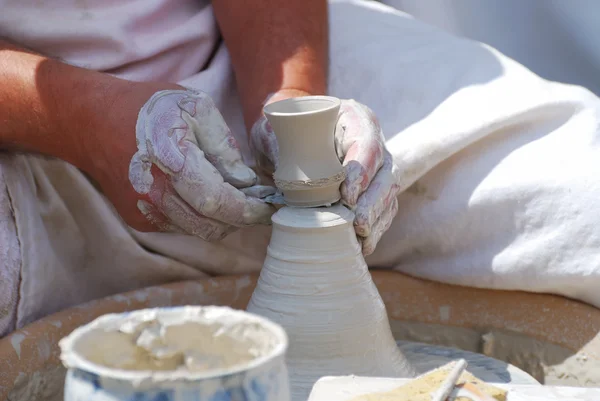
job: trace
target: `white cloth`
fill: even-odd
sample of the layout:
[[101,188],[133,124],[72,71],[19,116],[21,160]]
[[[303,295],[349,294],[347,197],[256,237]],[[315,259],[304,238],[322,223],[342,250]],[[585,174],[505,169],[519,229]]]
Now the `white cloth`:
[[[363,1],[331,0],[330,13],[331,28],[330,95],[355,99],[370,106],[378,114],[391,152],[414,184],[399,197],[400,212],[368,263],[372,267],[393,268],[413,275],[458,284],[501,289],[515,289],[562,294],[600,306],[600,295],[596,289],[600,283],[600,210],[593,205],[600,196],[599,100],[586,89],[547,82],[487,46],[451,36],[381,4]],[[207,243],[197,238],[161,233],[138,233],[126,228],[102,196],[77,170],[63,162],[22,155],[4,155],[0,161],[14,210],[22,261],[16,327],[57,310],[98,297],[143,286],[213,274],[230,274],[260,270],[270,233],[270,227],[246,228],[217,243]],[[113,43],[110,70],[132,79],[171,76],[183,83],[210,93],[240,141],[245,145],[246,137],[227,52],[212,34],[214,21],[195,33],[199,38],[189,50],[209,49],[209,37],[218,51],[205,67],[206,60],[188,64],[185,71],[180,61],[187,60],[188,52],[176,52],[168,61],[156,62],[160,41],[142,57],[136,53],[137,46],[153,46],[143,34],[163,32],[164,21],[140,12],[150,6],[172,15],[171,24],[210,15],[210,7],[189,6],[198,1],[146,0],[142,4],[132,0],[141,20],[152,25],[139,32],[111,30],[98,23],[93,37],[107,37],[108,42],[97,41],[78,55],[78,64],[85,64],[85,55],[106,49],[106,43]],[[43,3],[22,0],[1,5],[0,25],[3,35],[22,40],[24,29],[10,19]],[[66,32],[50,39],[51,28],[27,30],[27,46],[44,50],[69,37]],[[120,12],[105,5],[102,21]],[[91,68],[102,69],[101,58],[94,58]],[[128,67],[131,57],[138,59],[139,67]],[[177,5],[188,4],[187,10],[178,14]],[[89,14],[65,13],[79,19]],[[65,48],[58,54],[69,61]],[[69,26],[57,17],[54,24]],[[246,161],[253,162],[244,146]],[[101,17],[88,9],[92,19]],[[127,27],[139,26],[134,19]]]
[[598,43],[600,36],[600,2],[596,0],[443,0],[379,0],[423,21],[441,28],[452,34],[463,36],[488,44],[527,67],[546,79],[583,86],[600,95],[600,47]]

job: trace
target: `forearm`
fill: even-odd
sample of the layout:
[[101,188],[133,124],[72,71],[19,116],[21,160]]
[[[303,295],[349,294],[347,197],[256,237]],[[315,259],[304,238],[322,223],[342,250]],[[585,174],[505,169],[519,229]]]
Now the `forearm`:
[[[93,142],[88,140],[98,134],[99,120],[108,109],[109,97],[107,93],[123,90],[124,81],[104,74],[74,67],[0,40],[0,110],[0,149],[39,153],[60,158],[80,167],[85,163],[86,146]],[[97,114],[95,110],[104,110]]]
[[328,41],[327,0],[212,0],[221,31],[230,54],[244,111],[244,116],[248,129],[260,115],[263,103],[267,96],[277,91],[286,90],[312,94],[325,94],[327,85]]

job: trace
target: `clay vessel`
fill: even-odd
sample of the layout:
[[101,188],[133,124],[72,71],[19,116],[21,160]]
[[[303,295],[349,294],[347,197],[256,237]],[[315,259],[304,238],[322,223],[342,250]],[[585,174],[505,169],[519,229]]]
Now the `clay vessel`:
[[288,375],[284,359],[287,346],[287,336],[281,327],[261,317],[226,307],[186,307],[139,310],[135,312],[105,315],[74,331],[60,342],[61,359],[67,370],[64,401],[88,400],[93,401],[158,400],[164,401],[217,400],[289,401]]
[[336,154],[334,140],[334,133],[340,106],[340,99],[320,95],[288,99],[270,104],[264,108],[264,112],[276,135],[279,149],[279,164],[274,174],[275,185],[282,191],[285,201],[288,205],[300,207],[313,207],[333,204],[340,199],[339,185],[345,178],[344,170]]
[[286,359],[290,375],[292,401],[305,401],[314,383],[322,376],[351,374],[364,376],[411,377],[414,372],[398,349],[392,335],[385,306],[373,282],[363,257],[353,227],[354,213],[339,204],[328,208],[305,208],[283,207],[273,217],[273,231],[266,258],[255,290],[248,305],[248,311],[265,317],[283,326],[288,334],[290,345]]

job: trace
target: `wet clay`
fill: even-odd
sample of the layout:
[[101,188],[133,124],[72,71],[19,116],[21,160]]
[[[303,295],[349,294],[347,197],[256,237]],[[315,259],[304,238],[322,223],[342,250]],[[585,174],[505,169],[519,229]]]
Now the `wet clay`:
[[345,171],[335,151],[334,133],[341,102],[337,98],[325,96],[306,96],[278,101],[265,106],[264,113],[277,138],[278,162],[273,176],[275,184],[283,193],[285,201],[288,205],[299,207],[312,207],[330,205],[338,201],[341,196],[339,187],[345,178]]
[[413,377],[416,373],[397,346],[393,339],[385,306],[368,270],[353,225],[356,215],[345,206],[334,203],[341,199],[340,184],[344,181],[346,172],[336,152],[334,135],[341,105],[340,99],[323,96],[313,96],[282,100],[268,105],[263,109],[277,139],[279,158],[273,178],[287,205],[272,216],[273,230],[267,253],[256,288],[247,307],[248,311],[268,318],[284,327],[289,337],[289,348],[286,360],[290,375],[291,401],[306,400],[315,382],[321,377],[327,375],[361,374],[370,376]]
[[154,320],[134,325],[126,325],[117,331],[93,330],[79,344],[80,353],[93,363],[116,369],[166,371],[183,369],[193,372],[228,368],[250,361],[259,355],[260,350],[248,344],[242,346],[232,333],[196,323],[187,323],[175,325],[164,325],[159,321]]
[[248,311],[268,318],[284,327],[291,341],[286,359],[290,375],[292,401],[306,400],[314,383],[322,376],[349,374],[388,377],[413,377],[414,370],[394,342],[385,306],[368,270],[353,228],[354,214],[344,206],[337,205],[326,208],[305,208],[283,207],[273,217],[273,232],[258,282],[248,306]]

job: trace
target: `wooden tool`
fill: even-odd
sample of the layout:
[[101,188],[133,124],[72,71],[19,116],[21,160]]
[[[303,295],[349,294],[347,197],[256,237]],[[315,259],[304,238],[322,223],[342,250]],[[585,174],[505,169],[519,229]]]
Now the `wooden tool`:
[[447,377],[442,383],[439,388],[432,396],[432,401],[445,401],[450,395],[454,389],[457,381],[463,372],[466,368],[467,364],[466,360],[460,359],[459,361],[453,362],[454,366]]
[[457,384],[457,382],[468,365],[465,359],[461,359],[453,363],[454,365],[451,371],[435,393],[432,395],[432,401],[450,401],[459,397],[463,399],[468,399],[472,401],[496,401],[496,400],[482,391],[471,383],[467,382]]

